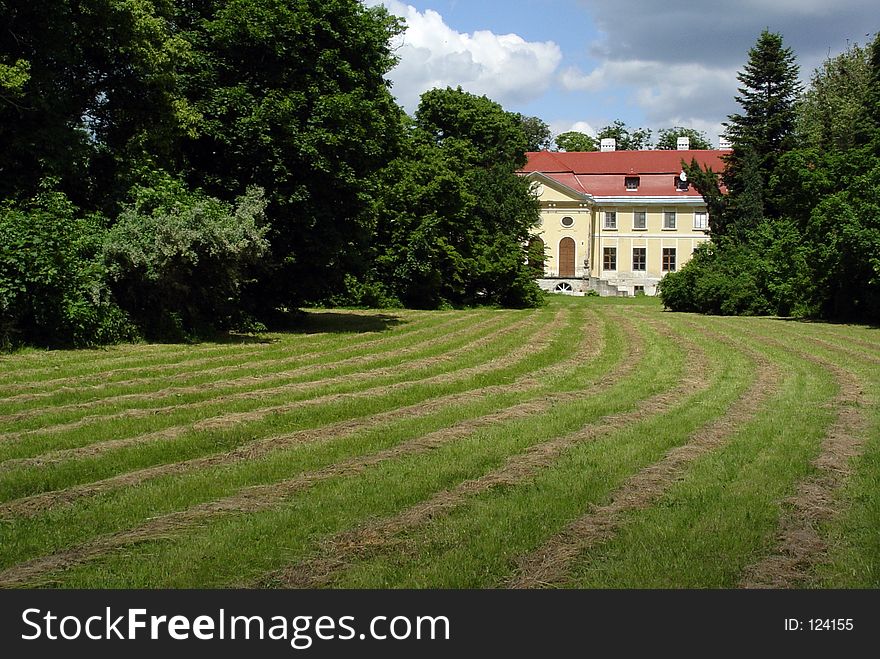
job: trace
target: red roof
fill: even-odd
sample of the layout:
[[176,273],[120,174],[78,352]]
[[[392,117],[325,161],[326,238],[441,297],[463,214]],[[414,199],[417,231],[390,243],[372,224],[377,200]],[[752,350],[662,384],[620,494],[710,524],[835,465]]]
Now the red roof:
[[[729,151],[705,150],[657,150],[653,151],[573,152],[527,152],[528,161],[521,171],[525,173],[539,172],[575,190],[595,196],[700,196],[691,186],[687,191],[676,190],[675,179],[682,170],[682,161],[689,164],[694,159],[702,166],[708,166],[720,174],[725,165],[722,159]],[[628,191],[625,184],[626,177],[639,177],[638,190]]]

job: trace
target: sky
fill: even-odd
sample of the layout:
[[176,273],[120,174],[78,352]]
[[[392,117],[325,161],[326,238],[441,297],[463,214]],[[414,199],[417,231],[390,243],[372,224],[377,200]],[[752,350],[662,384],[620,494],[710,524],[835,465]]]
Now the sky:
[[394,43],[400,62],[389,74],[393,93],[410,114],[415,111],[420,94],[431,88],[451,86],[490,97],[508,110],[543,119],[555,135],[572,129],[591,134],[618,118],[631,126],[656,130],[680,125],[702,131],[716,145],[728,115],[738,112],[736,76],[748,59],[748,52],[763,29],[781,33],[785,44],[794,50],[805,84],[822,61],[845,50],[848,43],[868,44],[880,27],[880,8],[875,0],[565,0],[365,0],[368,5],[380,4],[406,20],[407,31]]

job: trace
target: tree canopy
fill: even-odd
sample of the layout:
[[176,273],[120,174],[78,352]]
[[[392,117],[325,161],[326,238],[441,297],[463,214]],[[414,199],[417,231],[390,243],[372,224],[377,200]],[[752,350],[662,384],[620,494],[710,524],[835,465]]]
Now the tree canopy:
[[693,150],[709,150],[713,149],[704,132],[689,128],[678,127],[659,130],[656,142],[654,148],[658,150],[676,150],[678,137],[689,137],[689,148]]
[[375,264],[372,282],[383,282],[385,293],[411,306],[425,307],[486,302],[517,306],[535,305],[539,294],[527,262],[527,247],[530,231],[538,222],[538,204],[530,192],[527,180],[515,174],[524,163],[525,137],[519,115],[507,112],[484,96],[476,96],[455,88],[429,90],[423,95],[402,152],[382,173]]
[[521,126],[526,139],[527,151],[535,152],[550,149],[553,142],[551,131],[549,127],[544,121],[537,117],[531,117],[520,115]]
[[555,139],[555,143],[558,149],[568,152],[586,152],[598,150],[598,142],[592,137],[584,133],[576,131],[569,131],[559,134]]
[[700,248],[684,269],[667,275],[660,283],[664,304],[671,309],[732,314],[766,313],[880,321],[880,187],[880,34],[867,49],[854,45],[816,70],[805,93],[798,97],[797,67],[790,50],[784,47],[780,36],[763,32],[739,78],[745,83],[738,98],[745,112],[731,117],[729,132],[734,144],[723,179],[730,194],[721,195],[718,174],[691,164],[687,169],[691,181],[706,198],[710,211],[711,242]]
[[37,0],[0,3],[0,230],[9,249],[0,250],[0,344],[33,341],[80,345],[141,335],[180,338],[226,328],[278,321],[298,306],[327,300],[401,302],[422,306],[467,303],[538,304],[537,288],[523,273],[524,247],[536,210],[523,181],[513,173],[525,163],[524,151],[549,147],[550,130],[541,119],[506,112],[490,100],[450,89],[427,92],[413,120],[394,102],[386,76],[397,60],[391,43],[403,26],[381,6],[366,7],[360,0],[199,0]]
[[616,150],[642,150],[649,149],[651,145],[652,130],[643,128],[632,128],[628,126],[621,120],[615,120],[613,123],[604,127],[598,131],[597,138],[600,141],[606,138],[614,138],[616,141]]
[[[768,183],[780,156],[795,146],[796,105],[801,89],[798,66],[791,48],[785,47],[781,35],[764,30],[753,47],[749,50],[747,63],[737,77],[742,84],[735,99],[741,105],[743,112],[729,116],[726,126],[727,135],[734,147],[727,164],[724,181],[733,195],[742,191],[741,180],[746,180],[750,174],[740,172],[746,158],[753,152],[757,160],[750,163],[757,166],[763,179]],[[767,199],[771,211],[778,211],[773,205],[774,199]]]

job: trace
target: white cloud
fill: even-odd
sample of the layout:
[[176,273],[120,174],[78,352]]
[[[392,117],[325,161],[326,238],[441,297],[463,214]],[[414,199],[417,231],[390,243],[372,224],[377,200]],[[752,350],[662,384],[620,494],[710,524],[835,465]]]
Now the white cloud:
[[619,95],[624,88],[626,100],[641,108],[649,126],[661,128],[679,125],[706,131],[710,139],[715,140],[722,127],[720,121],[708,121],[705,117],[725,117],[737,109],[733,98],[736,88],[736,69],[711,67],[696,63],[671,63],[643,60],[606,60],[587,74],[571,67],[560,75],[560,83],[566,90],[598,92],[613,90]]
[[552,135],[557,136],[568,131],[574,131],[586,134],[595,137],[597,132],[589,122],[583,121],[557,120],[559,121],[553,121],[549,124]]
[[[504,105],[524,102],[541,96],[553,82],[554,74],[562,58],[560,47],[553,42],[529,42],[516,34],[499,35],[489,31],[459,33],[447,25],[440,14],[432,10],[421,11],[397,0],[383,0],[382,4],[392,13],[406,19],[407,28],[396,45],[400,63],[388,75],[393,83],[392,91],[404,107],[411,112],[416,108],[421,93],[436,87],[459,86],[472,93],[483,94]],[[367,4],[381,4],[374,0]]]

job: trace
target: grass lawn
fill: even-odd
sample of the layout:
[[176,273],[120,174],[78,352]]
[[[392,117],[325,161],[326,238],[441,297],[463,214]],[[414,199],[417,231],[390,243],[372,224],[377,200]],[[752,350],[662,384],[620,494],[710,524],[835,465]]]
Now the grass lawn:
[[312,311],[298,332],[241,336],[195,345],[140,344],[85,351],[26,351],[0,357],[0,587],[212,587],[725,588],[766,586],[878,588],[880,581],[880,329],[764,318],[717,318],[665,312],[656,300],[552,297],[538,310],[397,311]]

